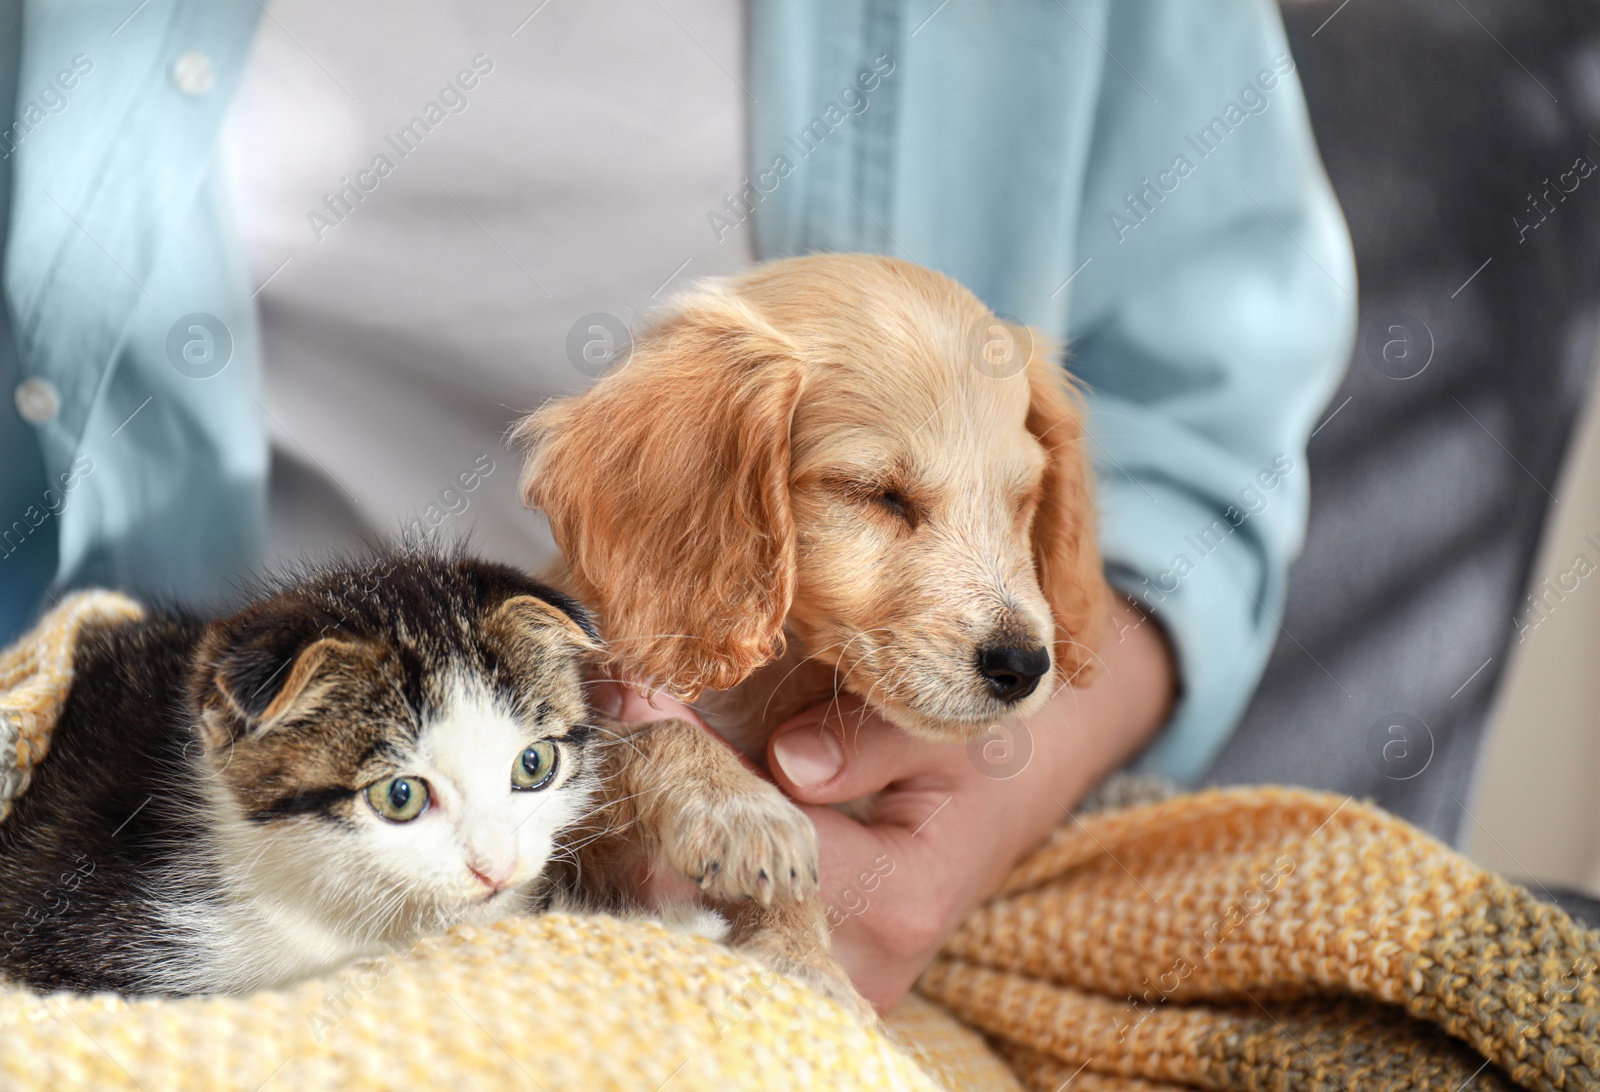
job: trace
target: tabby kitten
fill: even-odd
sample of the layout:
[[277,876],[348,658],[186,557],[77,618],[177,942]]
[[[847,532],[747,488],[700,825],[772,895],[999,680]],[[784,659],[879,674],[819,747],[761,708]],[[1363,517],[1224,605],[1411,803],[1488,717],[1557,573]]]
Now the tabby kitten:
[[38,988],[181,994],[252,991],[293,981],[459,922],[486,922],[548,903],[547,868],[562,830],[587,817],[597,781],[579,669],[597,636],[580,606],[509,568],[472,560],[408,555],[318,573],[283,586],[238,614],[209,624],[178,612],[154,612],[141,622],[86,629],[75,655],[75,679],[46,760],[0,832],[0,972]]

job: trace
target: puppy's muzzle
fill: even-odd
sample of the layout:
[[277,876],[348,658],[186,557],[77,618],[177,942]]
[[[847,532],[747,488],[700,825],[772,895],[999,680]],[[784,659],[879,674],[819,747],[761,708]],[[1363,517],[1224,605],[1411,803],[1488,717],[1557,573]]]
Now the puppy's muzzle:
[[1004,704],[1016,704],[1033,694],[1042,678],[1050,672],[1051,659],[1048,649],[1042,646],[1029,647],[1009,645],[984,646],[977,651],[976,670],[985,680],[993,696]]

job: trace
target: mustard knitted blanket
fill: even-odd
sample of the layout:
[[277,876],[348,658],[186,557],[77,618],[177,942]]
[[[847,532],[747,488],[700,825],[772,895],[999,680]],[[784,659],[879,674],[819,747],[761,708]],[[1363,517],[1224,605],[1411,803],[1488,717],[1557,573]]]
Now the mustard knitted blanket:
[[[1378,809],[1341,797],[1285,789],[1212,791],[1070,819],[952,939],[913,995],[877,1029],[860,1027],[832,1004],[712,943],[646,923],[552,915],[464,928],[295,988],[246,997],[152,1000],[38,994],[0,985],[0,1089],[286,1090],[449,1089],[997,1089],[1151,1090],[1170,1089],[1600,1089],[1600,937]],[[137,604],[105,593],[85,593],[67,601],[0,659],[0,816],[43,756],[54,714],[70,685],[72,641],[81,625],[137,617]]]

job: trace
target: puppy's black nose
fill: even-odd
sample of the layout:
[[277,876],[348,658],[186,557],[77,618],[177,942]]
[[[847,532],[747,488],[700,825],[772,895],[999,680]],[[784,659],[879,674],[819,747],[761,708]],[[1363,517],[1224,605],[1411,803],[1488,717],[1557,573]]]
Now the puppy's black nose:
[[979,648],[977,659],[977,670],[986,680],[994,696],[1002,702],[1013,703],[1023,700],[1034,692],[1039,682],[1050,670],[1051,662],[1048,650],[1043,647],[1027,648],[1011,646]]

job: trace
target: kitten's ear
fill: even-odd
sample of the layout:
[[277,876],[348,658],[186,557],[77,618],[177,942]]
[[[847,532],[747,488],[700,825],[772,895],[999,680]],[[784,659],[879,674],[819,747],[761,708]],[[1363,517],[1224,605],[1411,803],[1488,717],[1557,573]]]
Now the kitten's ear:
[[505,600],[491,610],[485,618],[485,628],[515,645],[529,640],[546,645],[553,638],[569,643],[582,654],[599,653],[604,646],[592,621],[584,609],[569,598],[552,594],[549,600],[529,595],[518,595]]
[[[319,631],[296,623],[298,619],[251,613],[242,618],[229,619],[210,625],[202,639],[190,688],[208,731],[224,728],[229,738],[266,733],[292,711],[303,711],[318,700],[337,676],[372,662],[369,647],[347,639],[317,636]],[[215,723],[219,712],[225,725]]]

